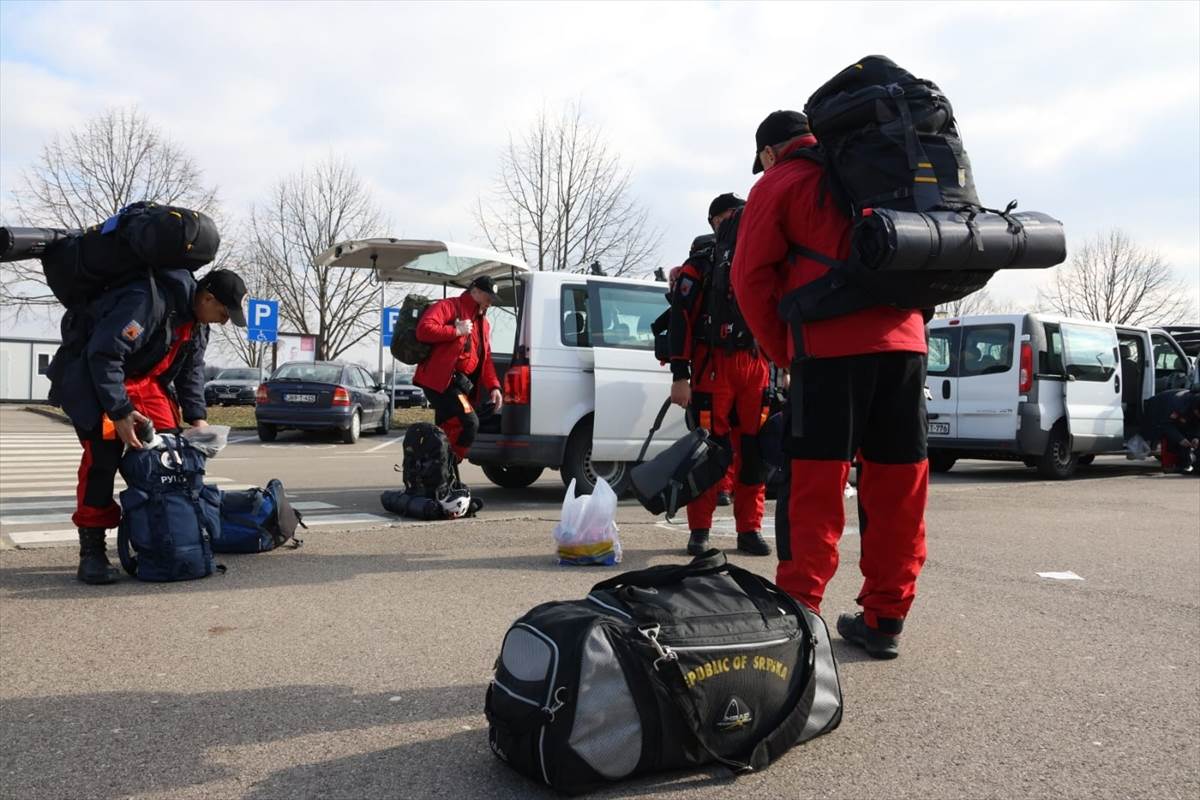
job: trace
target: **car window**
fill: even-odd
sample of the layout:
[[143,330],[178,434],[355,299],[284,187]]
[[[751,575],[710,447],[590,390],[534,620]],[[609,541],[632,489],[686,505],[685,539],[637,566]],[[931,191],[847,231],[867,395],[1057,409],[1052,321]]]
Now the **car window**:
[[1065,376],[1064,368],[1062,335],[1059,325],[1054,323],[1045,323],[1044,327],[1047,345],[1047,350],[1039,353],[1039,373],[1044,375]]
[[1065,343],[1064,361],[1066,374],[1078,380],[1104,382],[1109,380],[1117,368],[1117,360],[1115,335],[1112,331],[1097,328],[1069,325],[1063,325],[1062,330]]
[[493,354],[512,354],[515,349],[517,330],[517,298],[518,292],[514,290],[514,285],[510,279],[501,278],[496,281],[499,300],[490,307],[487,313],[490,331],[489,344]]
[[987,326],[969,326],[962,329],[962,343],[959,375],[967,376],[1006,373],[1012,368],[1013,358],[1013,339],[1015,330],[1013,325],[991,325]]
[[1170,372],[1187,373],[1189,365],[1184,357],[1174,348],[1169,340],[1160,334],[1152,334],[1155,368],[1159,372]]
[[272,379],[278,380],[308,381],[334,384],[340,381],[342,370],[341,366],[331,365],[301,364],[287,364],[282,366],[273,374]]
[[958,329],[951,328],[930,329],[928,341],[927,374],[937,376],[950,376],[955,374],[955,366],[957,359]]
[[254,369],[227,369],[221,371],[217,376],[216,380],[258,380],[260,376],[258,370]]
[[597,292],[599,319],[588,319],[589,335],[594,345],[632,349],[653,350],[654,338],[650,325],[668,308],[662,286],[637,287],[598,283]]
[[587,323],[587,289],[585,285],[563,285],[561,292],[561,340],[564,345],[574,347],[590,347],[590,342]]

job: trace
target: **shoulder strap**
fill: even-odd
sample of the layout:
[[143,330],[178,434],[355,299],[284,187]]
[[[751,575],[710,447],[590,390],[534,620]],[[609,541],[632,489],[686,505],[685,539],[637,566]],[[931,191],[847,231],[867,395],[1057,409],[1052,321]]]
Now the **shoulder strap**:
[[644,458],[654,434],[660,429],[671,404],[669,396],[663,403],[652,425],[635,462],[641,462]]
[[131,552],[131,547],[129,537],[126,526],[123,524],[118,527],[117,545],[119,560],[125,572],[131,576],[136,576],[137,570],[137,559]]

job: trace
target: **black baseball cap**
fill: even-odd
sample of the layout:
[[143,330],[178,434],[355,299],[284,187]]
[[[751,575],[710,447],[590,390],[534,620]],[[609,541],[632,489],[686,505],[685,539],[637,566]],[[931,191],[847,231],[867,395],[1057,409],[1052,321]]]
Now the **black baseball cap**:
[[713,199],[708,209],[708,218],[711,222],[712,218],[731,209],[745,206],[746,201],[734,193],[724,193]]
[[756,174],[763,171],[759,155],[764,147],[776,145],[796,137],[811,133],[806,115],[801,112],[786,110],[777,110],[768,115],[758,127],[755,134],[756,144],[756,150],[752,169],[752,173]]
[[242,304],[247,292],[245,284],[241,277],[231,270],[221,269],[212,269],[198,281],[197,288],[211,293],[224,305],[232,322],[239,327],[245,328],[247,324]]
[[468,289],[478,289],[491,297],[494,302],[499,302],[499,297],[496,292],[493,279],[489,276],[481,276],[474,279],[469,285]]

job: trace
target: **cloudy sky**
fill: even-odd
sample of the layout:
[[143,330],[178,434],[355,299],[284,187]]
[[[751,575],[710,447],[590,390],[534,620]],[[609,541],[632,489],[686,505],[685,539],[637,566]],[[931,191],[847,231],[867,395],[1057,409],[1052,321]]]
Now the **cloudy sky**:
[[[635,191],[662,232],[661,264],[678,264],[693,236],[704,231],[707,202],[718,192],[749,190],[754,128],[768,111],[799,107],[825,79],[863,55],[883,52],[914,73],[938,82],[954,104],[982,200],[992,205],[1018,198],[1023,209],[1049,212],[1065,221],[1071,243],[1115,225],[1166,255],[1191,293],[1200,294],[1200,3],[1160,3],[582,3],[22,3],[5,0],[0,5],[0,217],[11,211],[10,191],[50,137],[112,106],[135,105],[196,158],[229,215],[240,215],[281,177],[331,153],[347,158],[370,185],[396,236],[477,240],[470,208],[490,184],[509,133],[524,130],[541,109],[576,100],[633,169]],[[1009,274],[994,280],[993,294],[1016,304],[1032,305],[1039,275]]]

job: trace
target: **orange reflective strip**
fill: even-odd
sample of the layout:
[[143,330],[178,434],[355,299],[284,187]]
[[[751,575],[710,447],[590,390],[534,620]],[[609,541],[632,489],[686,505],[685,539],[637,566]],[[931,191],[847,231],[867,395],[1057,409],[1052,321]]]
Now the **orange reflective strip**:
[[700,411],[699,416],[699,421],[700,427],[710,430],[712,429],[712,415],[710,411]]
[[117,437],[115,426],[107,414],[102,414],[102,439],[107,440],[115,440]]
[[472,413],[473,409],[471,404],[467,397],[463,394],[459,394],[458,396],[461,404],[465,413]]

